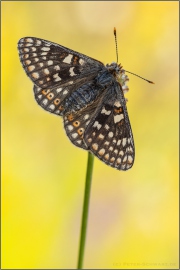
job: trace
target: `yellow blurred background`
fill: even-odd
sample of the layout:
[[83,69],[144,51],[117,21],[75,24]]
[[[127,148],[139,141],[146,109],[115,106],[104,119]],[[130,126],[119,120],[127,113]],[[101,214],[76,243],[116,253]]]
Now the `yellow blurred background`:
[[116,170],[104,164],[96,158],[94,167],[84,264],[84,268],[139,269],[178,269],[178,153],[179,149],[178,138],[179,40],[179,17],[178,10],[179,2],[167,1],[151,2],[147,1],[133,2],[124,1],[118,2],[93,2],[15,1],[7,2],[1,2],[2,10],[2,268],[11,269],[55,269],[76,268],[85,180],[87,152],[73,146],[65,134],[61,118],[44,111],[36,102],[33,96],[33,84],[26,76],[18,58],[17,43],[22,36],[33,36],[52,41],[92,57],[106,64],[116,60],[116,55],[113,31],[114,25],[117,28],[119,59],[124,68],[155,82],[154,86],[128,73],[130,80],[128,84],[130,91],[126,96],[128,100],[127,106],[135,141],[136,157],[133,168],[125,172]]

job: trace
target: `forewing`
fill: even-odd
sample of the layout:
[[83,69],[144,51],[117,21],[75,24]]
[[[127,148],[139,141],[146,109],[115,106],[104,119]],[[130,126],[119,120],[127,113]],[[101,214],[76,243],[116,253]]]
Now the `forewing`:
[[118,99],[112,97],[108,100],[104,100],[101,106],[96,113],[95,117],[89,124],[84,134],[84,141],[90,151],[95,155],[101,160],[107,164],[111,166],[120,170],[127,170],[131,168],[134,162],[134,158],[135,154],[133,137],[129,120],[126,108],[125,101],[124,97],[122,96]]
[[19,40],[18,45],[19,54],[20,60],[26,73],[29,77],[34,83],[36,85],[41,88],[45,88],[57,86],[63,86],[68,84],[72,84],[76,82],[84,81],[87,76],[90,77],[96,76],[98,71],[104,66],[101,62],[69,49],[60,45],[45,40],[32,37],[26,37]]

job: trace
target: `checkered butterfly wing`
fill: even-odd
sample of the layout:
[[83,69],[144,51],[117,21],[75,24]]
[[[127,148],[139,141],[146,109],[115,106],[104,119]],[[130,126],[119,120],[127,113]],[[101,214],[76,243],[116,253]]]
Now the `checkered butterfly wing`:
[[26,37],[19,40],[18,45],[20,60],[27,75],[33,81],[35,98],[39,105],[48,111],[56,114],[63,115],[64,113],[64,101],[73,91],[77,89],[87,81],[93,79],[104,65],[100,62],[96,60],[57,44],[42,39],[31,37]]
[[[125,98],[124,100],[123,92],[120,85],[115,86],[119,88],[118,97],[115,92],[113,96],[110,96],[103,101],[101,106],[97,112],[93,120],[88,126],[85,132],[84,136],[84,140],[86,144],[92,153],[105,163],[111,166],[120,170],[128,170],[133,166],[135,153],[134,150],[134,142],[130,124],[127,112]],[[112,90],[109,92],[112,93]]]
[[134,142],[126,107],[126,103],[121,86],[116,81],[110,85],[99,99],[81,111],[76,113],[72,113],[64,117],[64,124],[67,135],[73,144],[90,151],[105,163],[119,170],[128,170],[133,166],[135,153],[134,150]]

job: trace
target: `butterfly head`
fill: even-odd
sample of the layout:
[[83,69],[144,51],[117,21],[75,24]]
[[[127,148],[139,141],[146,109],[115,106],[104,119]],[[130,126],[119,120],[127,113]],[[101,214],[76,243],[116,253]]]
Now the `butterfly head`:
[[122,64],[118,64],[115,62],[110,63],[112,64],[107,64],[106,67],[110,73],[112,73],[116,80],[121,86],[124,93],[126,93],[129,89],[127,85],[126,84],[127,81],[129,81],[129,79],[127,75],[126,76],[125,71],[121,65]]

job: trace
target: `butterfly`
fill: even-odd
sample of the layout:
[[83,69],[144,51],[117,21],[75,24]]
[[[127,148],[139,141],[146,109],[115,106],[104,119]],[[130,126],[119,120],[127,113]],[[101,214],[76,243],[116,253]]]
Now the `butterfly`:
[[129,79],[121,65],[114,62],[110,64],[105,65],[101,62],[85,55],[49,41],[33,37],[24,37],[19,40],[18,45],[19,57],[26,74],[30,78],[34,85],[33,89],[35,98],[38,104],[47,111],[63,117],[65,130],[68,137],[72,143],[76,146],[89,151],[102,161],[108,165],[119,170],[128,170],[133,166],[135,154],[134,141],[126,106],[126,101],[124,94],[129,90],[126,83]]

